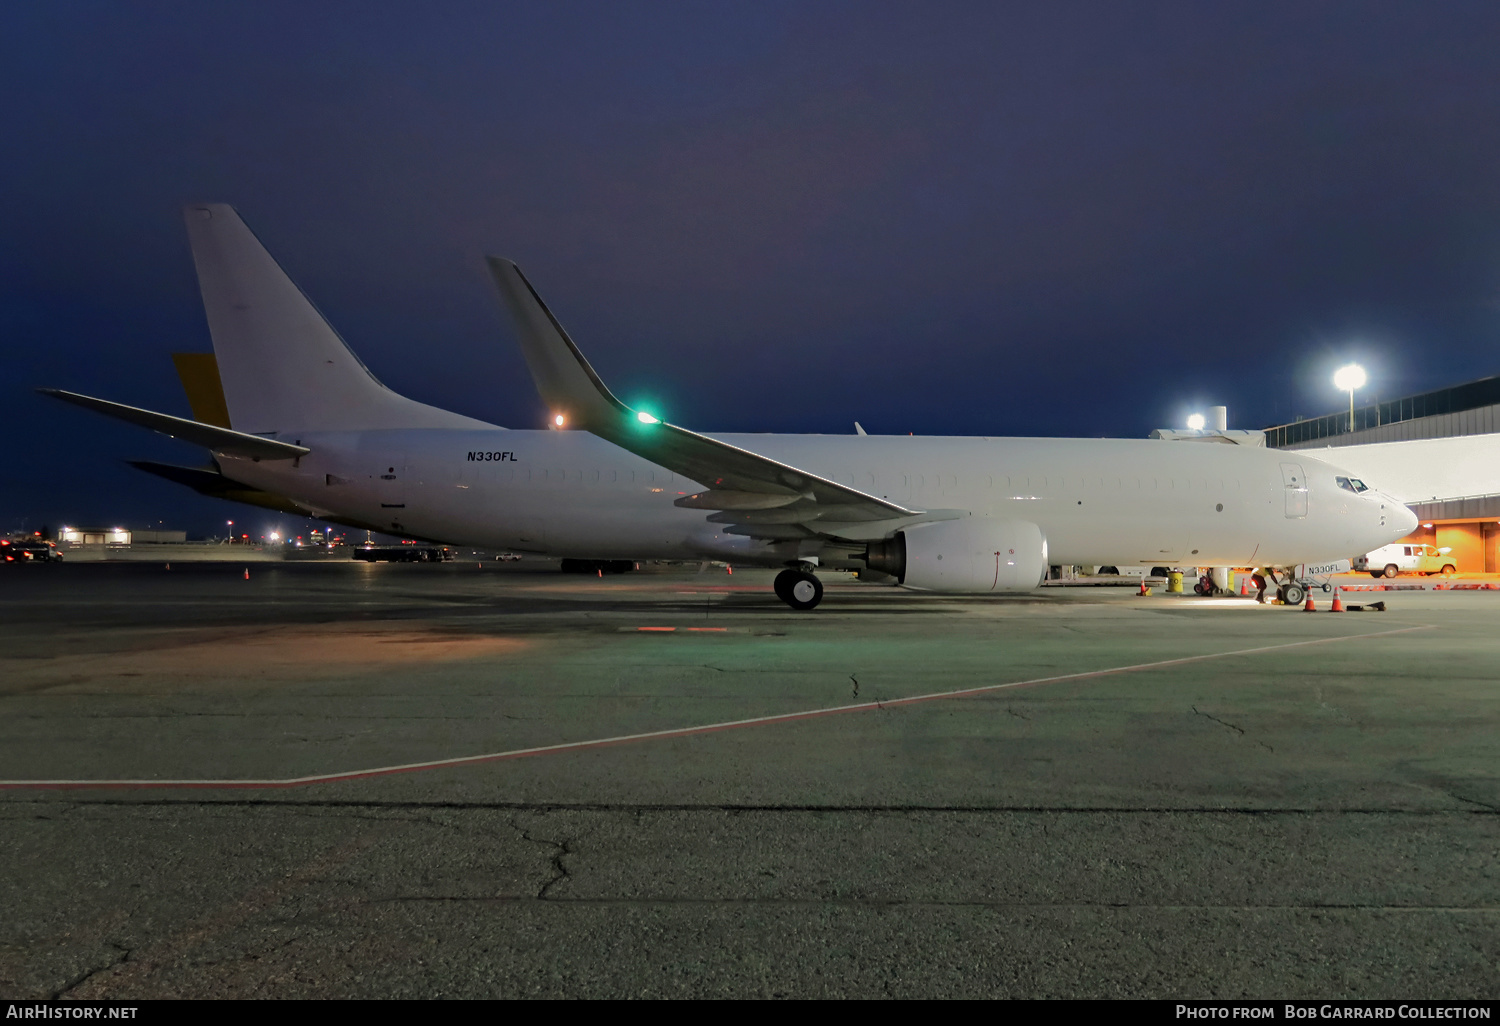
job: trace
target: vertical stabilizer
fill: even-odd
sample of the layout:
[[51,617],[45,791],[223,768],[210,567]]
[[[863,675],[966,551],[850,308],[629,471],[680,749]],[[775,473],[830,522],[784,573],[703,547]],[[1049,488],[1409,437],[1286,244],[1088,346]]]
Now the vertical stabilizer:
[[294,431],[483,426],[480,422],[404,398],[385,387],[365,367],[228,204],[194,204],[185,208],[185,217],[228,414],[238,430],[258,434]]

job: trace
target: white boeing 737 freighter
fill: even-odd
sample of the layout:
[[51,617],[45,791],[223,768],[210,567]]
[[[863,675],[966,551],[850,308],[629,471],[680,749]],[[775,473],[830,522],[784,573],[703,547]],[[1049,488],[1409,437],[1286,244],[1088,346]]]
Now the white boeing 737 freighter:
[[51,388],[46,394],[203,446],[213,454],[208,468],[136,465],[206,492],[411,538],[593,560],[713,559],[782,569],[774,590],[792,608],[812,609],[823,597],[816,569],[859,570],[861,577],[923,591],[970,595],[1036,589],[1051,564],[1123,564],[1263,567],[1273,572],[1362,554],[1411,533],[1417,520],[1402,503],[1305,454],[1245,446],[1141,440],[694,433],[624,404],[612,395],[514,262],[490,257],[489,268],[514,322],[527,363],[554,420],[553,430],[511,430],[406,399],[376,380],[227,204],[194,204],[184,211],[214,349],[223,414],[184,419]]

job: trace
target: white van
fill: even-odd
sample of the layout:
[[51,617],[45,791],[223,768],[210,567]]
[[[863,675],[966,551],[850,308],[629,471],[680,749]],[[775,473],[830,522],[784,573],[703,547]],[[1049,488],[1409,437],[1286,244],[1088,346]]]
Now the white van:
[[1456,568],[1450,557],[1451,547],[1440,548],[1424,544],[1392,544],[1353,559],[1352,570],[1368,573],[1375,577],[1395,578],[1399,573],[1446,574],[1454,573]]

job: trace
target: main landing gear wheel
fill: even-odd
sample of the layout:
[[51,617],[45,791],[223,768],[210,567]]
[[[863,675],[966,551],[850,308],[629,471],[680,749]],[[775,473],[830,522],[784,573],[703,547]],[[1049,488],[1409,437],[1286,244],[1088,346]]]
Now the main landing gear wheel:
[[823,595],[823,587],[820,581],[814,574],[798,570],[789,569],[783,571],[776,577],[773,587],[778,597],[793,609],[805,611],[810,610],[818,605]]
[[1283,603],[1288,606],[1300,606],[1306,598],[1306,590],[1299,584],[1292,583],[1285,586],[1282,592]]

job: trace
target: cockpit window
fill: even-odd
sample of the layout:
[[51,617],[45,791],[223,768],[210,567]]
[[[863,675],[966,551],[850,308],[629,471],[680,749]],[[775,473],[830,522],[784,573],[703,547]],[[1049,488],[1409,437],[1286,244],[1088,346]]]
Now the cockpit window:
[[1346,477],[1338,476],[1336,482],[1340,488],[1357,494],[1368,490],[1367,486],[1360,480]]

